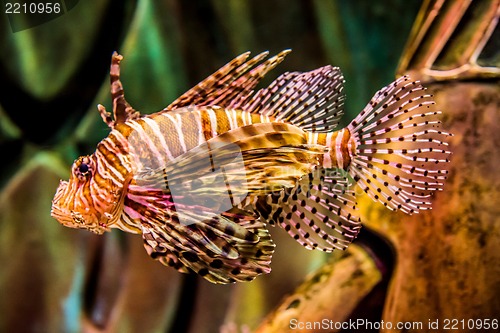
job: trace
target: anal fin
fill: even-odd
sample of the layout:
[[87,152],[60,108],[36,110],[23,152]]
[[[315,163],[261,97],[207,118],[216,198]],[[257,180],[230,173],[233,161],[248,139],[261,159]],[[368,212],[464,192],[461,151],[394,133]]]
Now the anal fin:
[[267,222],[280,225],[293,238],[302,245],[309,249],[318,249],[326,252],[330,252],[335,249],[345,249],[356,237],[361,227],[360,220],[356,213],[356,203],[354,194],[349,188],[348,179],[342,175],[335,169],[327,169],[319,168],[298,181],[295,187],[260,197],[256,204],[256,209]]
[[[162,221],[155,219],[149,227],[143,227],[143,236],[145,248],[150,256],[163,264],[174,268],[183,273],[194,272],[213,283],[224,284],[239,281],[250,281],[260,274],[269,273],[271,260],[274,250],[274,246],[269,233],[264,224],[254,218],[249,220],[248,213],[233,210],[224,217],[233,228],[225,228],[225,236],[218,236],[203,228],[203,221],[193,226],[185,226],[181,224],[172,225],[172,221]],[[251,241],[240,240],[233,237],[232,230],[237,224],[253,236]],[[213,251],[213,246],[219,246],[221,251]]]

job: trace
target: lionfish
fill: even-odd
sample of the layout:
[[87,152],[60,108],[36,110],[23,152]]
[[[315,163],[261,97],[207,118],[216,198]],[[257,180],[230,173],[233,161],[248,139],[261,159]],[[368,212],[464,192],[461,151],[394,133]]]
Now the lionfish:
[[153,258],[184,273],[194,271],[211,282],[224,284],[239,281],[250,281],[260,274],[269,273],[274,246],[266,224],[278,225],[305,248],[330,252],[335,249],[344,249],[356,238],[361,226],[356,206],[355,185],[389,209],[411,214],[431,208],[431,195],[442,188],[447,172],[445,166],[450,154],[445,141],[450,134],[441,130],[433,98],[420,83],[404,76],[378,91],[369,103],[347,127],[334,132],[342,116],[344,103],[343,76],[338,67],[327,66],[308,72],[286,72],[265,88],[253,91],[260,80],[291,51],[286,50],[266,60],[267,51],[249,59],[249,52],[240,55],[180,97],[162,111],[142,116],[125,99],[120,74],[121,55],[113,53],[110,74],[113,116],[100,104],[97,109],[112,132],[98,144],[95,153],[75,159],[69,181],[61,181],[52,203],[51,215],[66,227],[83,228],[99,234],[114,228],[142,236],[147,253]]

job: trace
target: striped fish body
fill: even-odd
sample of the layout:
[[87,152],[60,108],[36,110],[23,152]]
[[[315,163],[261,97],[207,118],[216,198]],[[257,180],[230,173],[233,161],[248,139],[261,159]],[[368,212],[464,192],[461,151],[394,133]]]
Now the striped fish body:
[[237,110],[224,109],[216,106],[198,107],[192,106],[178,109],[171,111],[161,112],[125,123],[119,130],[127,138],[128,144],[136,147],[134,154],[138,156],[144,156],[143,162],[138,160],[139,168],[143,167],[158,168],[173,160],[177,157],[220,135],[232,130],[252,124],[272,122],[268,117]]
[[[311,172],[319,166],[327,168],[336,167],[348,167],[353,143],[347,129],[328,133],[315,133],[303,131],[298,127],[277,122],[274,118],[241,110],[225,109],[215,106],[187,107],[165,112],[161,112],[129,121],[116,127],[109,136],[99,144],[100,157],[123,155],[123,147],[127,147],[127,161],[125,169],[122,159],[108,160],[104,161],[107,169],[113,169],[121,175],[116,181],[151,170],[160,169],[177,158],[205,144],[214,138],[219,138],[225,134],[228,138],[237,128],[239,137],[230,139],[229,142],[235,142],[234,148],[236,153],[249,150],[303,145],[305,151],[312,146],[310,154],[303,154],[301,163],[297,163],[287,167],[275,162],[277,156],[269,155],[270,163],[277,166],[275,171],[280,174],[275,177],[280,183],[272,184],[272,167],[266,168],[266,179],[267,187],[279,191],[286,186],[291,187],[295,186],[297,178]],[[134,221],[145,217],[144,212],[152,208],[151,204],[146,207],[130,198],[138,196],[129,195],[125,199],[125,205],[121,218],[108,226],[119,228],[124,231],[137,233],[141,232]],[[255,201],[254,195],[262,194],[262,192],[253,193],[247,187],[237,207],[243,208],[244,204]],[[253,175],[244,164],[243,158],[241,167],[246,176],[251,178]],[[219,196],[232,195],[231,189],[223,188]],[[142,183],[139,176],[131,181],[132,186]],[[198,170],[194,169],[188,174],[195,179]],[[153,186],[153,189],[164,188],[165,183]],[[288,178],[283,177],[285,167]],[[248,179],[245,183],[250,183],[253,179]],[[242,183],[235,183],[236,188]],[[176,205],[172,204],[172,211]],[[263,179],[257,179],[258,183]],[[98,188],[103,186],[96,184]],[[209,189],[212,193],[214,188]],[[261,126],[251,126],[257,124]]]
[[180,97],[165,109],[155,114],[142,116],[126,102],[119,76],[120,55],[113,54],[111,70],[113,118],[102,106],[98,107],[102,117],[112,130],[98,145],[95,154],[78,158],[73,165],[69,181],[61,181],[53,201],[52,216],[65,226],[88,229],[99,234],[114,228],[142,235],[147,252],[153,258],[184,273],[194,271],[215,284],[251,280],[260,274],[269,272],[274,245],[265,225],[278,225],[304,247],[328,252],[345,248],[357,237],[360,227],[352,181],[371,197],[392,210],[399,210],[411,214],[430,208],[433,193],[442,188],[447,171],[444,166],[450,153],[446,148],[449,134],[442,131],[432,98],[419,83],[403,77],[377,92],[365,109],[345,129],[335,130],[343,113],[343,77],[338,68],[328,66],[306,73],[291,72],[281,75],[269,87],[253,92],[262,77],[286,57],[287,50],[265,61],[266,52],[247,61],[248,53],[239,56]]
[[[265,123],[282,124],[273,117],[247,112],[242,110],[226,109],[215,106],[208,107],[188,107],[166,112],[161,112],[135,120],[129,121],[116,129],[121,135],[113,135],[111,145],[125,145],[130,146],[129,150],[133,150],[134,169],[159,168],[167,163],[216,137],[236,129],[242,128],[240,140],[246,137],[263,136],[260,140],[253,140],[260,143],[260,148],[267,147],[266,140],[271,147],[279,144],[272,142],[278,140],[276,133],[282,133],[279,145],[283,146],[297,144],[299,139],[304,144],[325,146],[325,154],[317,156],[318,160],[315,164],[328,168],[337,167],[347,170],[351,157],[355,150],[355,143],[348,129],[326,133],[306,132],[295,126],[288,126],[292,131],[287,133],[277,127],[267,126],[254,127],[249,125]],[[286,142],[287,135],[296,134],[290,138],[294,142]],[[124,138],[125,143],[116,142],[115,138]]]

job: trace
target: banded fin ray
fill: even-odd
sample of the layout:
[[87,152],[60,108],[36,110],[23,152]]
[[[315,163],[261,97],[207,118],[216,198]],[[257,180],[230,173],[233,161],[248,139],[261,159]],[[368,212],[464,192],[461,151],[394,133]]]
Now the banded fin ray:
[[190,105],[205,106],[216,105],[222,107],[228,107],[235,99],[250,95],[252,91],[255,87],[265,75],[283,61],[287,54],[291,52],[290,50],[285,50],[258,65],[256,65],[268,55],[268,52],[262,52],[246,62],[251,52],[243,53],[182,95],[162,111],[167,111]]
[[408,76],[404,76],[377,92],[367,106],[347,127],[356,142],[356,149],[350,169],[351,174],[365,192],[373,199],[380,202],[392,210],[401,210],[406,213],[410,214],[431,208],[431,196],[435,191],[442,190],[448,171],[445,165],[449,160],[450,153],[446,139],[452,135],[441,130],[439,116],[441,112],[437,111],[432,97],[418,81],[411,81]]
[[317,169],[301,178],[294,187],[275,193],[260,197],[256,203],[256,209],[264,220],[272,224],[277,224],[285,230],[296,241],[308,249],[317,249],[328,252],[338,249],[344,250],[357,236],[361,227],[360,219],[356,212],[357,208],[354,193],[350,188],[349,180],[336,169],[317,168]]
[[243,227],[233,221],[242,222],[255,220],[254,216],[241,213],[237,214],[231,213],[233,207],[226,207],[222,209],[217,204],[217,200],[213,201],[216,205],[203,201],[203,197],[193,198],[188,188],[185,193],[175,193],[167,182],[160,186],[151,187],[146,180],[140,185],[131,185],[127,194],[125,211],[130,216],[138,216],[142,219],[149,220],[157,217],[166,223],[173,225],[169,230],[170,234],[181,233],[186,237],[182,242],[196,249],[200,244],[211,249],[215,254],[231,257],[237,256],[228,248],[224,250],[224,244],[217,241],[218,239],[223,240],[231,239],[233,243],[246,243],[253,244],[258,242],[258,238]]
[[260,90],[249,100],[231,106],[253,113],[260,113],[266,116],[275,117],[276,121],[288,122],[299,127],[304,130],[316,132],[328,132],[337,127],[342,116],[345,97],[343,86],[344,79],[339,67],[325,66],[316,70],[304,73],[295,72],[282,74],[268,87]]
[[[232,221],[231,225],[237,225],[256,237],[257,242],[239,242],[229,235],[223,238],[205,234],[199,229],[169,220],[162,220],[160,215],[152,217],[148,222],[143,224],[143,239],[146,250],[150,256],[167,266],[171,266],[184,273],[191,271],[195,272],[211,282],[223,284],[238,281],[251,281],[258,275],[270,272],[270,262],[275,248],[270,236],[264,224],[254,219],[240,218],[249,214],[245,212],[233,210],[232,214],[226,214],[225,218]],[[206,237],[211,237],[215,241],[224,246],[223,253],[231,252],[231,255],[222,255],[207,247]],[[198,241],[193,243],[194,239]]]
[[99,104],[97,107],[103,121],[112,129],[120,123],[124,123],[128,120],[140,118],[140,113],[133,108],[126,100],[122,83],[120,79],[120,62],[123,60],[123,56],[118,54],[117,51],[113,52],[110,70],[110,78],[111,94],[113,106],[113,117],[111,117],[111,113],[107,111],[103,105]]

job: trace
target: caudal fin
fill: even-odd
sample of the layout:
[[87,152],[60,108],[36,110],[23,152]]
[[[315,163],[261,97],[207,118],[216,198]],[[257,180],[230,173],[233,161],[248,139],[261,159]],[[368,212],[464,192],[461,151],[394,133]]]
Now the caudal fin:
[[348,127],[356,143],[356,148],[349,172],[367,194],[373,199],[379,201],[392,210],[401,210],[406,213],[410,214],[431,208],[431,197],[434,192],[442,189],[448,172],[446,168],[450,153],[446,139],[452,135],[441,130],[438,117],[441,112],[436,110],[432,95],[428,94],[419,81],[412,81],[408,76],[404,76],[377,92],[370,102]]

